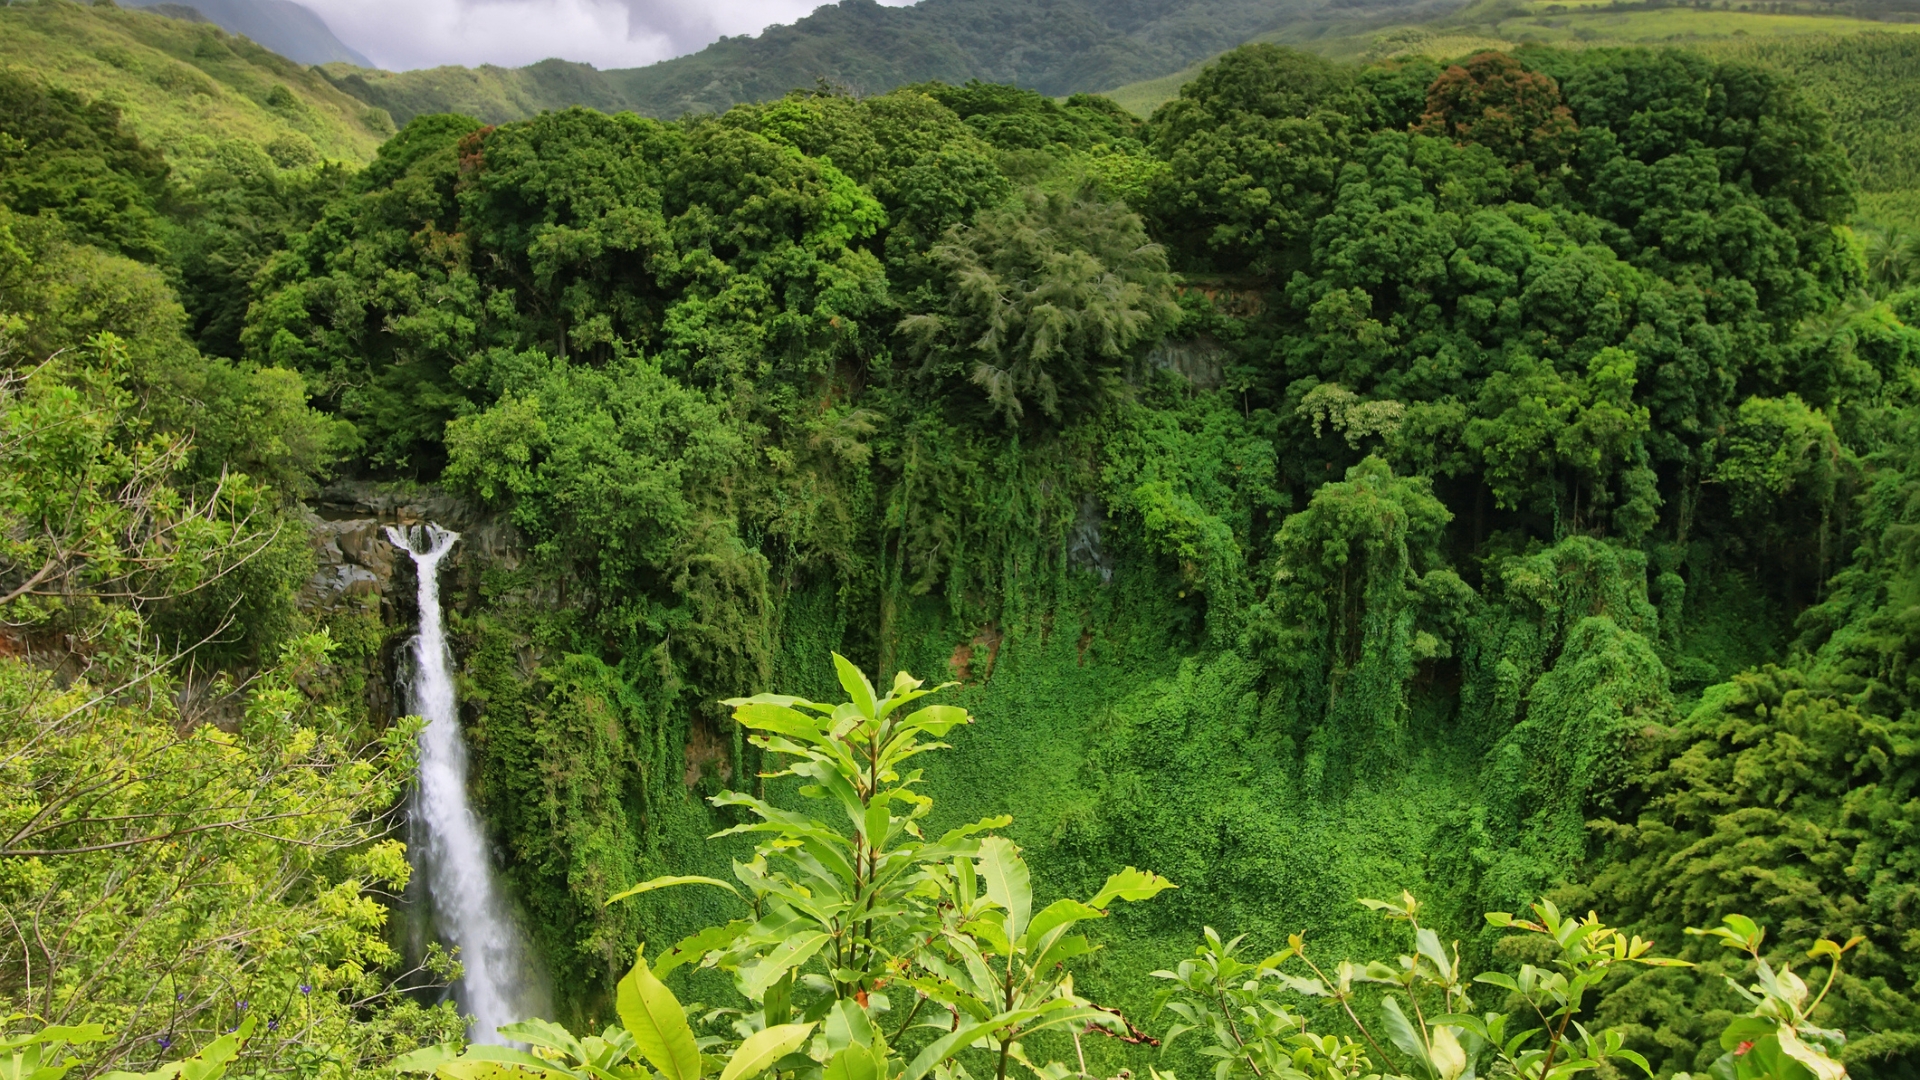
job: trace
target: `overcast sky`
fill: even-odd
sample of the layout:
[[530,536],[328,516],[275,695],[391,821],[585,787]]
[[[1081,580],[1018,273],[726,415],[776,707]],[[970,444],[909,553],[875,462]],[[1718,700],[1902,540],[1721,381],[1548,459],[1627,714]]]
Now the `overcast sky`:
[[402,70],[448,64],[520,66],[550,57],[586,62],[600,68],[637,66],[696,51],[724,35],[753,34],[772,24],[791,23],[826,0],[301,0],[324,18],[337,36],[387,70]]

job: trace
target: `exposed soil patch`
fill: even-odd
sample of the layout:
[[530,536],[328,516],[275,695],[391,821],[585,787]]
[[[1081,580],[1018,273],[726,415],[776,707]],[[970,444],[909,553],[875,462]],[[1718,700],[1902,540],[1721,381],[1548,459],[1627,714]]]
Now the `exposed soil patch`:
[[703,777],[709,775],[716,776],[723,784],[730,781],[732,773],[728,746],[707,724],[697,721],[690,725],[685,750],[686,767],[682,782],[690,790],[695,788]]
[[971,641],[957,645],[949,661],[949,665],[953,678],[965,685],[990,679],[1003,639],[1003,633],[992,623],[987,623]]

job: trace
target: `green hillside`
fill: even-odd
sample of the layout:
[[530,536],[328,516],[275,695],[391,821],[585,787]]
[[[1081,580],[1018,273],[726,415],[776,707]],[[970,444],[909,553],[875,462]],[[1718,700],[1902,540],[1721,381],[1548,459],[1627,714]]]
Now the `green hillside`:
[[0,68],[21,71],[118,107],[133,130],[151,145],[161,148],[176,168],[190,174],[212,158],[223,140],[243,139],[261,146],[283,164],[332,159],[364,163],[393,128],[386,114],[340,91],[312,71],[218,27],[105,5],[86,6],[65,0],[38,0],[0,6]]
[[570,105],[626,109],[661,118],[722,111],[734,103],[768,100],[822,81],[868,95],[934,79],[957,84],[973,79],[1019,85],[1057,96],[1163,75],[1279,27],[1297,24],[1351,31],[1357,23],[1376,25],[1387,11],[1404,17],[1434,5],[1426,0],[1354,7],[1310,0],[929,0],[907,7],[883,7],[872,0],[846,0],[757,35],[726,38],[694,54],[641,68],[598,71],[586,65],[553,60],[519,69],[447,67],[402,73],[372,72],[331,64],[324,69],[339,88],[388,110],[398,122],[434,111],[459,111],[495,124]]
[[444,112],[471,116],[491,124],[532,117],[542,111],[580,105],[610,112],[634,107],[611,79],[617,72],[601,72],[586,64],[550,59],[522,68],[446,66],[398,73],[358,68],[348,64],[331,63],[314,68],[340,91],[385,110],[401,125],[416,116]]

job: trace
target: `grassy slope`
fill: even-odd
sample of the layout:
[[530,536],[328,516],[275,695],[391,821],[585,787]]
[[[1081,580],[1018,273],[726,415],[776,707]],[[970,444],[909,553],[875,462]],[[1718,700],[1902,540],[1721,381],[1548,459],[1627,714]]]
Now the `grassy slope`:
[[[28,70],[58,85],[117,104],[142,139],[163,149],[177,168],[189,173],[225,139],[246,139],[265,147],[279,140],[308,140],[321,157],[365,162],[391,130],[391,121],[304,67],[209,24],[197,24],[110,6],[84,6],[64,0],[38,0],[32,3],[0,6],[0,67]],[[291,91],[291,101],[276,107],[269,102],[280,85]]]
[[477,68],[449,66],[398,73],[362,69],[337,62],[317,68],[339,90],[388,111],[399,124],[424,113],[455,112],[495,124],[531,117],[545,110],[580,104],[610,112],[632,107],[628,99],[610,79],[615,72],[602,73],[588,65],[549,59],[527,67],[510,69],[488,64]]

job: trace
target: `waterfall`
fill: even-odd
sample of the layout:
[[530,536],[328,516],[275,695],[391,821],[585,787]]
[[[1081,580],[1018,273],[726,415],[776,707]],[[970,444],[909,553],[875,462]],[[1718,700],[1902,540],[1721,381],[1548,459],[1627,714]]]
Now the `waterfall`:
[[462,1012],[472,1017],[471,1038],[477,1042],[504,1042],[496,1033],[498,1026],[529,1018],[530,1010],[541,1007],[541,977],[532,962],[532,954],[495,880],[483,826],[467,797],[468,759],[460,727],[436,577],[440,562],[460,536],[429,524],[386,529],[387,539],[410,554],[417,568],[419,629],[414,645],[414,671],[409,693],[411,711],[427,721],[419,736],[419,777],[412,807],[413,851],[416,870],[423,873],[436,936],[454,948],[465,971],[453,990]]

